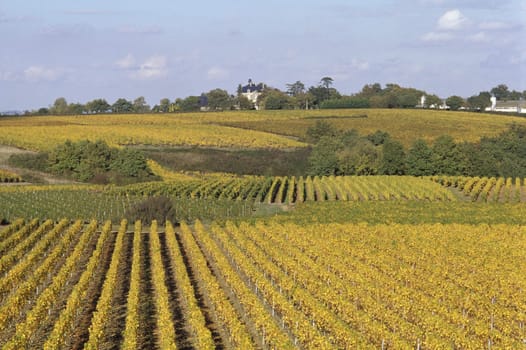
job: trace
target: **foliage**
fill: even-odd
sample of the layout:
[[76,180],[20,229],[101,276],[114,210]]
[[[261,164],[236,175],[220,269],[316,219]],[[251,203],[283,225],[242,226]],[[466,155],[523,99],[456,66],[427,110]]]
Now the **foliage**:
[[155,197],[150,197],[136,204],[125,213],[125,216],[131,220],[139,220],[146,224],[151,224],[155,220],[159,222],[165,222],[168,220],[175,222],[176,214],[174,206],[171,199],[165,196],[153,196]]
[[406,171],[406,156],[404,148],[402,144],[396,140],[392,140],[388,138],[382,145],[382,152],[379,169],[379,173],[385,175],[404,175]]
[[340,109],[361,108],[369,108],[370,106],[369,102],[367,99],[356,97],[344,97],[337,99],[332,99],[326,100],[320,103],[320,109]]
[[339,131],[330,123],[326,121],[322,120],[317,120],[315,124],[307,129],[305,136],[305,141],[312,144],[316,144],[320,141],[322,137],[328,137],[333,138],[339,135]]
[[147,164],[144,156],[140,151],[129,149],[122,149],[110,148],[105,142],[101,141],[92,142],[88,141],[81,141],[76,143],[69,141],[58,146],[49,154],[48,161],[48,169],[52,172],[58,175],[70,177],[76,180],[84,182],[91,181],[95,179],[100,182],[118,182],[143,181],[147,179],[153,179],[152,174]]
[[447,106],[449,106],[451,110],[455,111],[464,106],[465,102],[463,98],[459,96],[454,95],[447,98],[445,102]]
[[406,162],[407,174],[415,176],[425,176],[433,174],[433,161],[432,163],[433,151],[427,144],[424,140],[420,139],[414,142],[412,146],[407,153]]

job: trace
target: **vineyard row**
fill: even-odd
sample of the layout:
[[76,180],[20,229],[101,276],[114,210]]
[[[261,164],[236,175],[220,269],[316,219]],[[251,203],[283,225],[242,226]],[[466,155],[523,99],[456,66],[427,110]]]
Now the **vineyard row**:
[[4,251],[0,263],[0,343],[3,349],[39,348],[130,349],[222,348],[231,349],[272,348],[342,349],[455,348],[471,349],[520,348],[526,339],[526,278],[518,261],[526,260],[526,231],[523,226],[501,225],[412,225],[320,224],[305,226],[269,222],[212,224],[206,227],[198,220],[192,227],[183,222],[178,229],[171,224],[143,226],[139,220],[130,226],[124,219],[117,227],[109,221],[84,223],[64,220],[54,223],[50,221],[17,221],[1,232],[0,245]]

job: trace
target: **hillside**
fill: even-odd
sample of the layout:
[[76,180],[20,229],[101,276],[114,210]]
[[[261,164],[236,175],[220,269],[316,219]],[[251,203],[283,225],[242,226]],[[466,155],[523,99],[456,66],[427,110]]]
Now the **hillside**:
[[330,122],[340,129],[356,129],[362,134],[368,134],[380,130],[385,131],[408,147],[415,139],[420,138],[430,141],[441,135],[448,134],[458,141],[475,141],[481,137],[495,135],[504,130],[513,123],[526,125],[526,119],[518,117],[462,112],[422,110],[390,110],[374,109],[355,110],[271,111],[240,111],[208,113],[161,114],[111,115],[55,116],[29,117],[9,117],[0,119],[0,144],[14,146],[34,150],[48,150],[68,139],[73,140],[87,139],[92,140],[102,139],[110,144],[119,145],[190,146],[253,149],[261,148],[274,149],[287,149],[307,146],[297,140],[303,137],[307,128],[320,119]]

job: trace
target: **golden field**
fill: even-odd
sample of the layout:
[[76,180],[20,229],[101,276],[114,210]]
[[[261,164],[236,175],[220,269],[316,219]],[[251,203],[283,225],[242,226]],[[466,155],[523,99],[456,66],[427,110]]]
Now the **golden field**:
[[351,110],[339,110],[243,111],[170,114],[115,115],[50,116],[32,117],[12,117],[0,119],[0,144],[9,145],[34,150],[48,150],[68,139],[74,141],[85,139],[94,140],[101,139],[112,145],[195,146],[237,148],[268,148],[281,149],[307,146],[296,139],[304,135],[308,127],[314,125],[317,120],[326,120],[342,130],[355,129],[362,134],[368,134],[380,130],[389,132],[393,137],[408,146],[418,137],[430,142],[440,135],[449,134],[458,141],[477,141],[480,137],[495,135],[504,130],[512,123],[526,124],[526,119],[512,116],[497,116],[480,113],[422,110],[355,109]]

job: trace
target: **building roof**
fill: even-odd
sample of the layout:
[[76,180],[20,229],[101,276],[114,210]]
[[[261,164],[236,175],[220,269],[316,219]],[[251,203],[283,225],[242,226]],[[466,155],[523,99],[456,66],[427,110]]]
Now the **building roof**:
[[518,106],[520,106],[522,108],[526,108],[526,101],[522,100],[509,100],[507,101],[497,101],[496,104],[496,108],[515,108]]
[[257,91],[258,92],[262,92],[264,88],[264,85],[261,83],[257,84],[253,83],[251,79],[249,79],[248,84],[242,87],[242,93],[248,93]]

